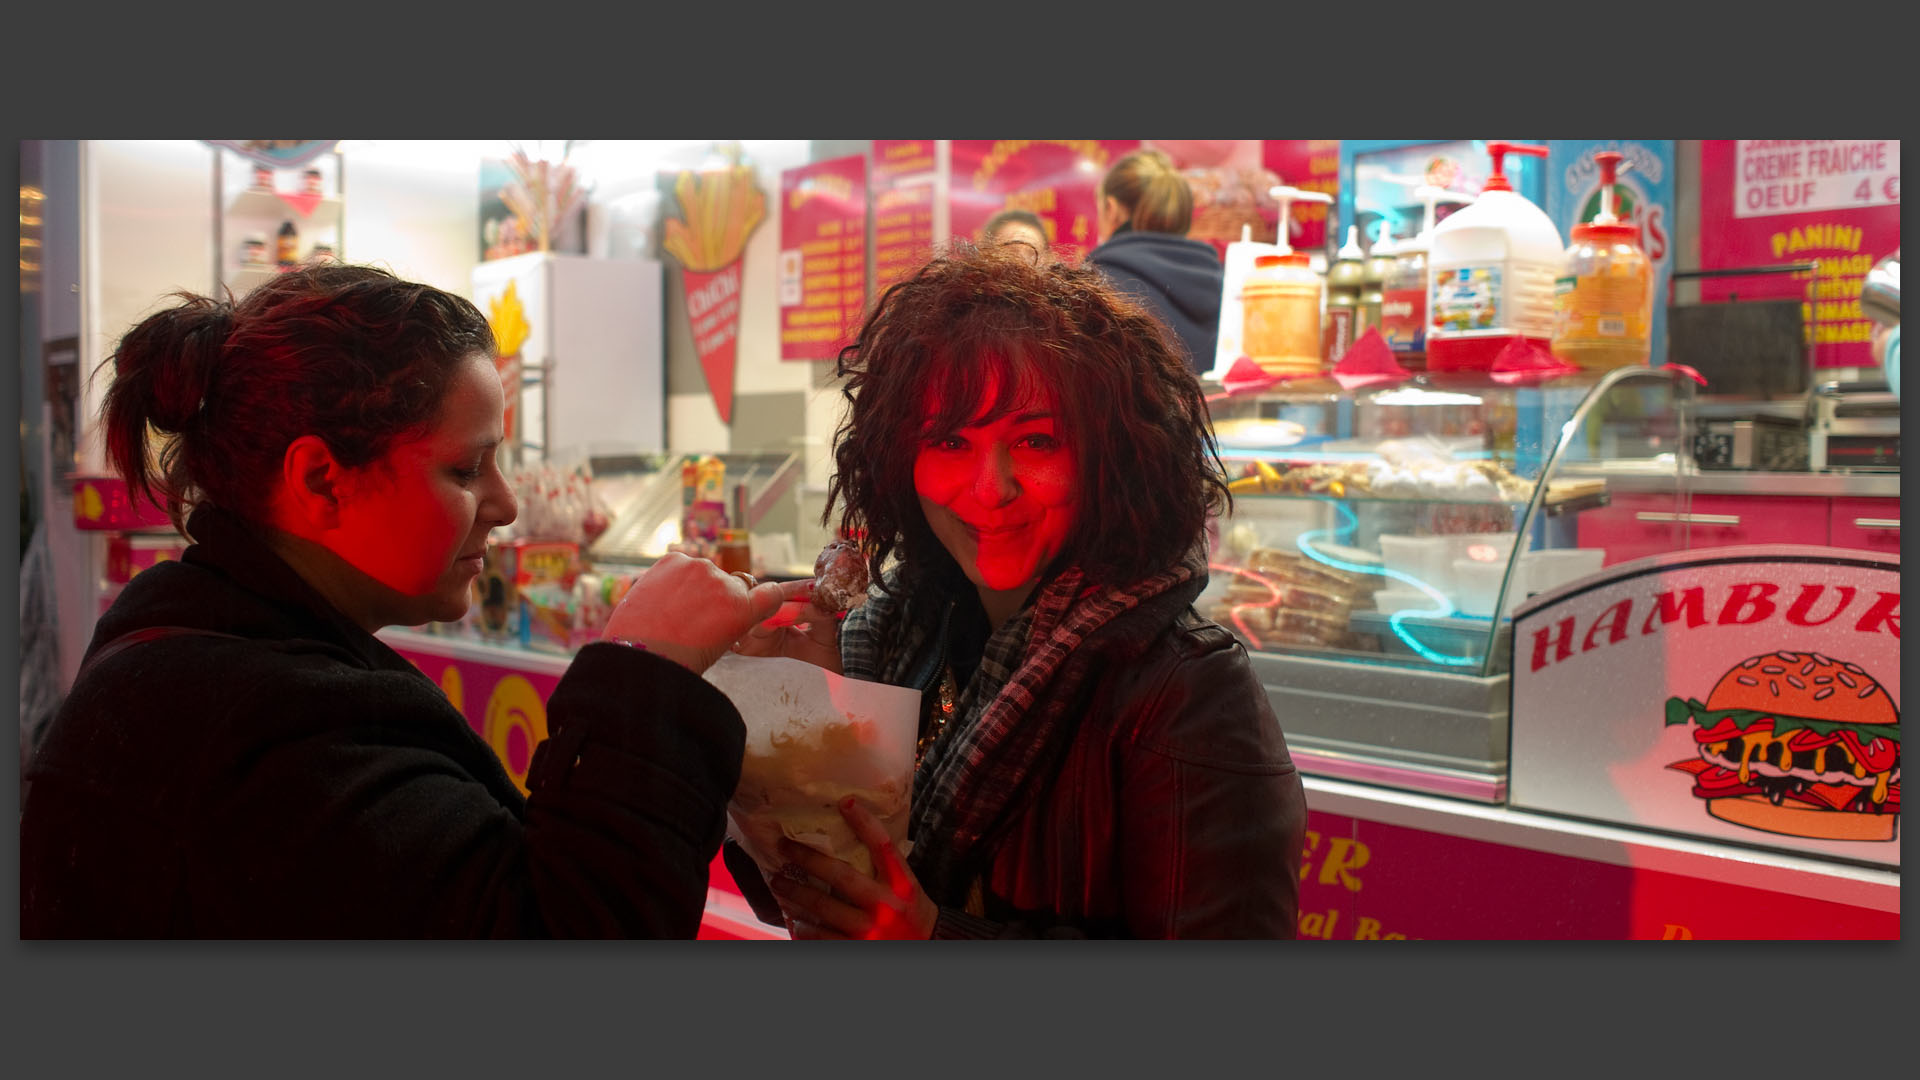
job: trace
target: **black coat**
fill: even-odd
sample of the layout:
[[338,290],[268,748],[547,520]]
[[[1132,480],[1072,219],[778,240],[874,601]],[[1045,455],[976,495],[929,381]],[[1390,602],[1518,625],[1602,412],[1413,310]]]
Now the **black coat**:
[[181,560],[140,573],[100,621],[89,655],[129,630],[164,625],[214,629],[238,638],[179,635],[133,644],[82,674],[32,760],[21,826],[22,937],[412,938],[417,937],[694,936],[704,907],[708,868],[723,836],[725,804],[737,782],[745,738],[738,712],[713,686],[668,660],[627,647],[594,643],[581,651],[547,702],[549,737],[536,751],[524,799],[497,757],[433,683],[401,656],[334,610],[237,518],[204,509],[189,524],[196,541]]
[[1087,261],[1100,268],[1117,287],[1145,303],[1174,332],[1187,351],[1190,370],[1201,375],[1214,367],[1225,272],[1217,250],[1209,244],[1173,234],[1123,230],[1089,253]]

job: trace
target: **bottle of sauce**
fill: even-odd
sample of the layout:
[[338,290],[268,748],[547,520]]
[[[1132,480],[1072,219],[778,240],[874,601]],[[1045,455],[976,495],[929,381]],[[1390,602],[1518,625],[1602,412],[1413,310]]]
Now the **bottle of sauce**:
[[1378,329],[1381,324],[1385,280],[1395,264],[1396,245],[1391,236],[1391,221],[1381,218],[1379,235],[1367,250],[1356,325],[1356,338],[1370,329]]
[[1568,362],[1590,371],[1649,364],[1651,348],[1652,266],[1640,244],[1640,227],[1617,219],[1613,212],[1615,179],[1623,164],[1621,153],[1604,150],[1594,155],[1602,175],[1599,210],[1590,223],[1574,225],[1561,277],[1556,281],[1556,305],[1552,352]]
[[752,571],[750,536],[748,525],[748,491],[746,483],[736,483],[732,489],[727,524],[720,529],[713,559],[723,572]]
[[1248,357],[1270,374],[1315,374],[1324,368],[1320,337],[1321,302],[1321,278],[1312,270],[1306,253],[1290,252],[1284,255],[1258,255],[1241,291],[1243,314],[1243,346]]
[[298,245],[298,231],[290,220],[283,223],[277,233],[276,262],[281,267],[293,267],[299,262]]
[[1345,243],[1339,250],[1327,273],[1326,286],[1326,324],[1324,340],[1324,361],[1330,367],[1343,357],[1358,336],[1356,325],[1365,273],[1364,254],[1357,242],[1357,226],[1349,226]]
[[1281,186],[1270,189],[1280,206],[1277,253],[1257,255],[1241,289],[1242,327],[1241,340],[1244,353],[1264,370],[1273,374],[1312,375],[1325,367],[1320,341],[1323,298],[1321,277],[1312,268],[1308,254],[1293,251],[1287,241],[1290,207],[1293,201],[1331,202],[1327,194]]
[[1501,169],[1507,153],[1545,157],[1547,148],[1491,140],[1487,143],[1493,170],[1481,194],[1472,204],[1452,214],[1434,227],[1429,250],[1428,326],[1425,365],[1430,372],[1488,371],[1505,347],[1524,339],[1544,350],[1550,348],[1554,319],[1554,291],[1566,248],[1556,226],[1543,210],[1513,190]]
[[1383,336],[1401,364],[1411,371],[1424,368],[1426,342],[1428,275],[1427,255],[1435,222],[1436,203],[1443,200],[1470,203],[1471,197],[1451,192],[1439,187],[1421,185],[1413,192],[1424,204],[1423,222],[1415,235],[1394,242],[1394,264],[1384,280],[1380,328]]
[[727,527],[720,530],[719,538],[715,547],[714,561],[721,570],[731,573],[737,571],[752,572],[750,533],[746,528]]

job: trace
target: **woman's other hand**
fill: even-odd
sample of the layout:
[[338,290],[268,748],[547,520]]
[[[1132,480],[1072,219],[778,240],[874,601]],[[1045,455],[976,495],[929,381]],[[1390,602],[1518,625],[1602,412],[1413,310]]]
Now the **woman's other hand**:
[[770,885],[792,924],[794,939],[895,939],[924,940],[931,937],[939,908],[929,899],[894,847],[883,825],[851,796],[840,803],[840,813],[871,854],[879,879],[868,877],[848,863],[784,838],[779,847],[781,857],[831,888],[830,894],[784,875],[773,875]]
[[713,562],[673,551],[663,556],[637,579],[610,616],[602,639],[633,641],[700,674],[756,625],[775,616],[786,602],[803,598],[810,581],[760,583],[750,586],[743,578],[721,570]]
[[739,642],[735,651],[747,656],[784,657],[803,660],[837,674],[842,673],[839,645],[839,616],[822,611],[811,602],[812,581],[806,581],[798,599],[788,600],[774,616],[754,626]]

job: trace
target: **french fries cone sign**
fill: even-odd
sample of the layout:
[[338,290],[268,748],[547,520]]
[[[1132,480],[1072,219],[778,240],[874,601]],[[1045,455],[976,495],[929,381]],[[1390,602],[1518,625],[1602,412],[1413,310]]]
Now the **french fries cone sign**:
[[501,295],[489,301],[489,323],[496,340],[496,364],[505,398],[504,433],[508,440],[515,439],[516,405],[520,397],[522,364],[521,350],[531,331],[514,282],[509,281]]
[[680,172],[673,186],[681,217],[665,220],[663,246],[682,266],[686,309],[695,345],[708,385],[722,422],[730,424],[740,304],[741,257],[748,238],[766,216],[766,199],[755,183],[754,169],[746,164],[717,170]]

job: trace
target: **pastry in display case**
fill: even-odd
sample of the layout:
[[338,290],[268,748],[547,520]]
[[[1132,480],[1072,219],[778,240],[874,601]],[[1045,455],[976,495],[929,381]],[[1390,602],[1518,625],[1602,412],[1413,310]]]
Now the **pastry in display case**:
[[[1418,375],[1351,391],[1328,379],[1297,380],[1253,393],[1217,395],[1211,402],[1215,434],[1235,498],[1212,539],[1212,582],[1197,604],[1249,648],[1304,769],[1497,803],[1505,797],[1511,614],[1524,599],[1599,572],[1607,553],[1578,543],[1577,516],[1607,503],[1610,477],[1679,476],[1690,467],[1687,439],[1693,383],[1675,370],[1625,368],[1505,383],[1486,375]],[[1677,528],[1670,542],[1684,547],[1686,534]]]

